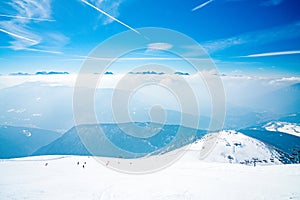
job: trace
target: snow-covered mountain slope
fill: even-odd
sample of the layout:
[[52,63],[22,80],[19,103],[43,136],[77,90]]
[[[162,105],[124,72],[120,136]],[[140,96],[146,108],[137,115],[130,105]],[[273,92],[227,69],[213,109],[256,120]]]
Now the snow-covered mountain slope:
[[[258,164],[260,165],[281,164],[279,152],[272,147],[256,139],[247,136],[238,132],[228,130],[230,131],[221,131],[218,135],[218,139],[213,150],[204,160],[213,162],[238,163],[250,165]],[[42,148],[33,155],[91,155],[85,148],[76,132],[76,129],[72,129],[62,137],[50,144]],[[140,141],[135,142],[129,138],[127,138],[120,140],[124,135],[118,133],[112,124],[108,127],[113,134],[112,135],[128,146],[132,146],[141,149],[143,148],[136,145],[140,143]],[[205,139],[199,139],[194,143],[193,143],[189,152],[193,157],[194,160],[200,156],[199,152],[203,147]],[[99,156],[112,157],[119,157],[121,154],[123,158],[132,158],[133,156],[122,154],[113,151],[109,152],[110,148],[108,147],[101,151]],[[179,139],[178,144],[174,141],[172,144],[179,148],[196,140],[197,138],[193,136],[191,140],[183,142]],[[164,127],[165,131],[163,135],[167,136],[168,133],[171,137],[176,130],[172,125]],[[149,145],[153,146],[159,143],[155,140],[151,139]],[[157,141],[163,141],[164,137],[157,137]],[[202,132],[199,132],[198,138],[203,137]],[[188,135],[190,129],[186,129],[186,138]],[[101,142],[101,146],[105,146],[105,143]],[[173,148],[162,152],[171,151]],[[112,136],[110,139],[115,140]],[[196,153],[199,155],[192,155]]]
[[0,125],[0,158],[12,158],[28,156],[43,146],[47,145],[57,139],[62,135],[59,133],[47,130],[39,129],[35,128],[21,127],[6,126]]
[[[176,200],[187,199],[191,200],[208,199],[300,199],[300,193],[299,189],[300,181],[300,165],[285,165],[257,166],[235,165],[227,163],[213,163],[200,161],[196,159],[185,159],[186,156],[192,156],[191,151],[186,153],[182,159],[168,168],[152,174],[140,175],[136,175],[122,174],[111,170],[95,161],[92,157],[82,156],[41,156],[18,159],[0,160],[0,196],[1,200],[19,199],[41,199],[88,200],[92,199],[109,200],[130,200],[134,199],[153,200]],[[123,159],[116,159],[121,162]]]
[[279,122],[270,122],[263,126],[265,129],[269,131],[280,132],[286,133],[300,137],[300,126],[298,124],[294,123],[287,122],[283,122],[277,121]]
[[[217,141],[214,147],[208,156],[202,160],[210,162],[233,163],[238,163],[250,165],[260,165],[281,164],[280,159],[279,161],[280,155],[276,150],[262,142],[253,138],[247,136],[243,134],[232,130],[226,131],[221,131],[217,139]],[[200,155],[198,153],[202,148],[205,140],[201,139],[192,144],[189,151],[196,152],[194,153]],[[197,155],[192,156],[196,159]]]
[[[138,122],[134,123],[122,123],[122,130],[118,124],[83,125],[76,127],[74,127],[67,132],[60,138],[36,151],[33,155],[91,155],[86,148],[83,141],[90,141],[89,146],[94,146],[93,150],[94,154],[93,155],[108,157],[117,157],[130,158],[141,157],[164,149],[166,148],[169,150],[176,149],[191,143],[197,139],[202,137],[206,132],[201,130],[194,129],[177,125],[169,125],[167,124],[162,127],[158,124],[157,125],[144,122]],[[135,137],[128,134],[123,130],[125,129],[129,130],[134,124],[144,128],[145,132],[140,132],[140,134],[147,134],[159,130],[157,133],[150,137],[145,138],[141,137]],[[98,127],[102,128],[103,132],[99,134]],[[177,134],[179,129],[185,134]],[[84,134],[79,135],[78,129]],[[121,147],[119,148],[114,148],[114,146]]]

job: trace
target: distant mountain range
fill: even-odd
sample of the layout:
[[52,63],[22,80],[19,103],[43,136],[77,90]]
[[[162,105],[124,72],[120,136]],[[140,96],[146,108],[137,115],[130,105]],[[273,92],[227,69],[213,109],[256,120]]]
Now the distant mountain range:
[[297,124],[296,123],[284,122],[276,121],[278,122],[272,121],[270,122],[269,122],[263,126],[266,130],[275,132],[279,132],[286,133],[292,135],[294,135],[300,137],[300,126]]
[[[0,103],[0,124],[14,126],[37,127],[58,132],[65,132],[74,126],[72,108],[73,88],[54,83],[36,82],[28,82],[9,88],[0,89],[0,99],[4,99]],[[226,118],[224,126],[227,129],[240,129],[254,126],[266,121],[273,120],[278,120],[283,117],[290,117],[296,113],[300,113],[300,108],[298,105],[300,101],[300,84],[296,84],[282,88],[257,97],[257,96],[239,103],[242,105],[228,103],[226,109]],[[100,123],[115,123],[112,112],[111,103],[114,89],[98,89],[95,94],[95,111]],[[139,94],[131,103],[133,106],[129,112],[134,121],[146,122],[151,120],[148,111],[153,102],[159,102],[164,100],[159,99],[155,99],[155,95],[145,94]],[[178,110],[166,109],[166,114],[167,118],[166,123],[171,124],[180,124],[181,114]],[[199,129],[207,129],[211,117],[203,115],[201,110],[201,117],[199,121]],[[16,93],[23,98],[15,98]]]
[[[165,153],[192,143],[197,142],[192,145],[192,149],[198,147],[198,153],[201,149],[199,144],[203,144],[203,138],[207,133],[206,131],[189,128],[176,125],[164,125],[139,122],[137,123],[111,124],[89,125],[83,125],[72,128],[63,135],[50,131],[20,127],[0,126],[0,158],[10,158],[34,155],[92,155],[108,157],[134,158]],[[222,131],[219,136],[216,146],[206,160],[210,161],[249,164],[258,161],[262,164],[287,163],[299,162],[298,153],[300,149],[300,137],[287,133],[280,132],[277,130],[268,130],[265,125],[271,125],[265,122],[263,125],[239,130],[238,132],[234,131]],[[145,132],[140,132],[138,136],[127,134],[131,130],[133,125],[144,128]],[[154,136],[143,137],[151,132]],[[177,130],[182,130],[179,134]],[[196,143],[199,143],[197,147]]]
[[[167,152],[191,143],[203,137],[210,122],[210,117],[200,116],[198,129],[173,124],[180,124],[182,113],[174,110],[166,110],[166,124],[158,130],[159,134],[147,138],[141,138],[126,134],[118,125],[130,128],[133,124],[144,128],[148,126],[148,132],[156,131],[157,126],[152,126],[147,121],[151,121],[146,107],[150,105],[150,101],[145,105],[143,101],[144,96],[137,98],[133,103],[133,108],[143,112],[131,112],[133,120],[140,122],[114,124],[113,115],[111,111],[111,100],[113,93],[113,89],[105,89],[97,90],[95,97],[97,104],[95,110],[97,114],[101,116],[102,122],[98,125],[82,125],[74,127],[72,113],[72,88],[58,85],[51,85],[40,82],[30,82],[0,90],[0,98],[5,100],[0,102],[0,124],[15,125],[16,127],[0,125],[0,158],[8,158],[32,155],[88,155],[92,154],[101,156],[130,158]],[[228,104],[224,129],[236,131],[256,139],[275,149],[280,155],[280,160],[285,163],[293,163],[293,156],[300,148],[300,139],[297,135],[299,131],[300,117],[300,112],[298,104],[300,100],[300,84],[295,84],[266,94],[257,99],[251,100],[252,104],[247,107]],[[41,127],[45,129],[58,130],[65,133],[63,135],[56,132],[24,127]],[[184,134],[176,136],[178,128],[183,130]],[[15,98],[15,94],[19,94],[23,98]],[[99,127],[105,134],[99,135]],[[194,116],[183,114],[187,119]],[[78,130],[84,133],[78,136]],[[82,142],[89,143],[86,147]],[[68,127],[73,127],[67,131]]]
[[[73,93],[73,88],[52,83],[36,82],[27,82],[20,85],[4,89],[0,89],[0,99],[4,99],[0,103],[0,124],[3,124],[13,126],[38,127],[42,129],[52,130],[58,132],[65,132],[75,125],[74,123],[72,103]],[[100,123],[114,123],[114,118],[111,106],[112,98],[114,91],[113,89],[100,89],[95,91],[95,111]],[[130,110],[133,121],[137,121],[146,122],[151,120],[149,113],[150,104],[153,102],[152,97],[146,97],[141,95],[139,98],[135,98],[132,103],[134,106]],[[178,111],[166,109],[166,123],[171,124],[180,124],[181,117],[181,113]],[[201,115],[199,122],[199,128],[203,129],[207,129],[210,120],[209,117]],[[184,113],[183,115],[188,118],[193,116]],[[23,97],[21,98],[15,98],[16,94]]]
[[[102,124],[100,125],[83,125],[76,128],[75,127],[70,130],[61,137],[36,151],[33,155],[91,155],[91,153],[98,156],[132,158],[144,156],[150,154],[154,154],[165,153],[192,143],[202,138],[206,133],[205,131],[182,127],[175,125],[167,125],[163,126],[158,134],[148,138],[139,138],[125,134],[117,124]],[[224,143],[227,149],[227,154],[220,150],[224,151],[223,147],[212,154],[222,154],[224,160],[229,160],[233,162],[232,157],[236,158],[235,162],[243,162],[240,160],[251,160],[251,155],[265,161],[265,157],[270,157],[278,159],[282,163],[292,163],[297,160],[292,156],[296,151],[300,150],[300,137],[276,131],[269,131],[262,127],[252,127],[245,129],[239,130],[239,133],[232,131],[222,131],[217,146]],[[224,155],[229,156],[227,145],[231,149],[243,147],[242,154],[234,157],[234,152],[229,158]],[[155,127],[150,127],[148,123],[136,123],[140,126],[145,127],[149,126],[148,132],[154,131]],[[175,136],[179,128],[182,128],[184,135]],[[100,127],[107,135],[101,135],[96,131]],[[77,130],[81,130],[85,133],[79,136]],[[133,124],[128,123],[129,124],[122,124],[129,127]],[[82,141],[88,144],[87,148]],[[243,154],[248,156],[243,158]],[[116,146],[120,148],[113,148]],[[263,157],[258,156],[261,154]],[[240,143],[244,143],[242,146]]]
[[[72,96],[73,92],[71,87],[67,87],[58,85],[40,82],[27,82],[20,85],[2,89],[0,91],[0,116],[0,124],[13,126],[36,127],[49,130],[63,132],[73,126],[72,103]],[[16,96],[23,97],[21,98],[16,98]]]
[[300,83],[297,83],[292,85],[281,88],[271,92],[269,92],[258,97],[252,98],[254,99],[250,99],[245,103],[248,103],[249,107],[253,110],[269,111],[269,112],[278,114],[282,115],[286,115],[292,113],[298,113],[300,112],[300,108],[299,104],[300,100]]
[[[95,131],[97,128],[93,125],[86,125],[72,129],[56,140],[36,151],[33,155],[93,155],[117,158],[135,158],[147,155],[153,155],[162,153],[166,153],[189,144],[193,144],[187,151],[195,158],[199,155],[205,141],[203,137],[206,132],[198,130],[196,131],[188,128],[184,128],[185,137],[180,137],[172,141],[175,137],[176,132],[179,127],[174,125],[170,125],[164,126],[163,131],[157,135],[148,139],[138,139],[125,134],[120,130],[116,124],[103,124],[99,126],[104,130],[109,131],[108,135],[99,137]],[[230,130],[227,131],[221,131],[216,143],[216,145],[210,153],[204,160],[211,162],[221,162],[236,163],[250,165],[263,165],[287,163],[292,163],[297,160],[291,159],[293,148],[297,147],[300,141],[296,140],[290,144],[291,139],[289,135],[283,136],[281,142],[270,143],[268,135],[263,136],[257,137],[257,134],[265,134],[260,132],[249,132],[249,130],[243,130],[243,133]],[[79,136],[77,132],[78,128],[85,131],[84,136]],[[82,141],[92,141],[87,148]],[[120,148],[112,148],[110,142],[119,147]],[[139,125],[148,126],[144,123],[139,123]],[[246,136],[252,134],[256,138]],[[262,140],[254,139],[261,138]],[[87,149],[91,150],[92,154]],[[95,146],[96,148],[90,147]]]

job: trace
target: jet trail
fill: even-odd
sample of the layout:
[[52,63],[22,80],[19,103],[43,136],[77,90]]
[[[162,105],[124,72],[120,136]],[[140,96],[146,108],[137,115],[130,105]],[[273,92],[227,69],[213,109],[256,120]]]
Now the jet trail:
[[0,33],[1,32],[5,33],[16,38],[22,39],[33,43],[36,44],[38,43],[38,41],[31,39],[25,37],[11,32],[7,31],[3,29],[0,29]]
[[62,54],[62,52],[58,51],[45,50],[41,49],[30,48],[26,48],[23,50],[38,52],[44,53],[57,54]]
[[195,7],[195,8],[192,9],[192,11],[195,11],[201,8],[202,8],[207,5],[214,1],[215,0],[210,0],[206,2],[201,4],[200,5]]
[[244,56],[240,56],[238,57],[244,58],[248,58],[261,57],[276,56],[287,55],[300,54],[300,50],[295,50],[297,51],[287,51],[275,52],[271,52],[256,54],[252,54]]
[[98,11],[103,14],[115,21],[128,28],[138,34],[141,35],[141,33],[136,30],[123,22],[117,19],[109,14],[93,5],[88,2],[84,0],[81,0],[82,2]]
[[18,19],[25,19],[37,21],[47,21],[52,22],[56,20],[47,19],[39,18],[24,17],[22,16],[8,15],[4,14],[0,14],[0,17],[4,17]]

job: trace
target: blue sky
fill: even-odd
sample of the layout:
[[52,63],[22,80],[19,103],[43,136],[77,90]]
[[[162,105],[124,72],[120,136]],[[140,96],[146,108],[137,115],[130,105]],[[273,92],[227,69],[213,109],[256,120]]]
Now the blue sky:
[[[88,0],[89,4],[94,6],[121,21],[133,29],[144,27],[161,27],[176,30],[191,37],[202,45],[213,59],[221,73],[234,74],[247,74],[277,76],[300,76],[300,14],[299,10],[300,4],[298,0],[192,0],[188,1],[176,0],[165,0],[161,1],[145,0]],[[0,2],[0,74],[8,74],[14,72],[33,72],[45,70],[53,70],[75,72],[79,70],[85,56],[100,43],[115,34],[129,29],[129,28],[98,11],[80,0],[9,0]]]

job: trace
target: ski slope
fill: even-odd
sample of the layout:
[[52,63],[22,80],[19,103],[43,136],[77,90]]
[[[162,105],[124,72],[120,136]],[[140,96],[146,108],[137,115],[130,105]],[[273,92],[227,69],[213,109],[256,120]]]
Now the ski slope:
[[[177,162],[171,166],[161,171],[152,174],[138,175],[123,174],[109,169],[105,166],[98,163],[94,158],[85,156],[43,156],[3,160],[0,161],[0,200],[15,199],[62,199],[79,200],[83,199],[112,200],[130,200],[134,199],[139,200],[155,199],[159,200],[163,199],[172,200],[191,199],[195,200],[204,199],[300,199],[300,193],[299,187],[300,183],[300,165],[284,165],[250,166],[237,164],[223,163],[214,163],[205,161],[201,161],[195,158],[196,154],[194,150],[190,150]],[[122,162],[122,159],[115,158],[109,160],[116,162]]]

